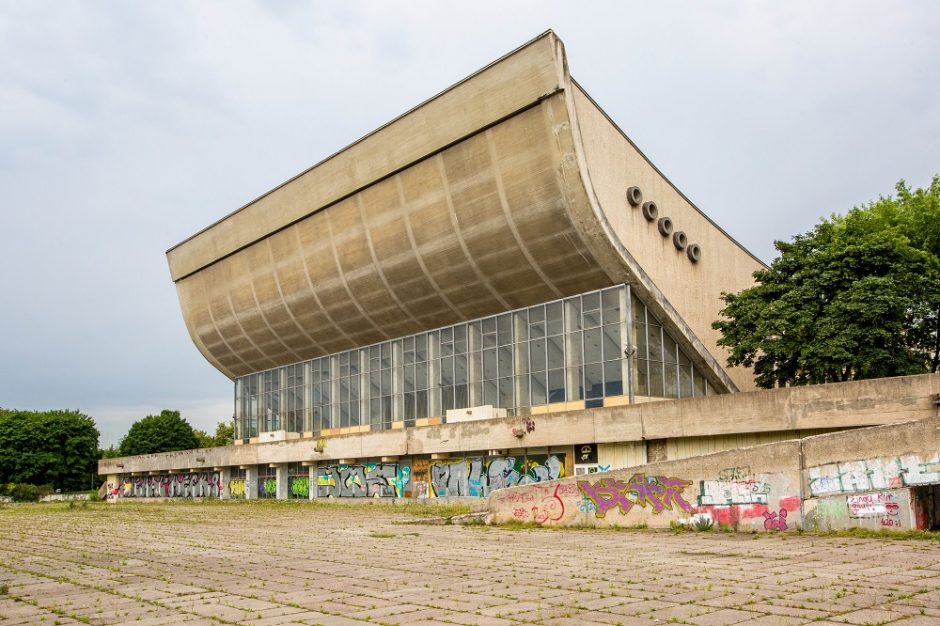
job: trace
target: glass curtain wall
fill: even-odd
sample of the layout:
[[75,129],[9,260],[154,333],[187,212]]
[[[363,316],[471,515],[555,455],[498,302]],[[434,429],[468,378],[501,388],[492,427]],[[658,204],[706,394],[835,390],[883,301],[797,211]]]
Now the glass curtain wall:
[[705,395],[714,391],[656,317],[623,285],[609,288],[279,368],[239,378],[236,382],[237,438],[255,437],[260,432],[282,429],[316,434],[357,427],[383,431],[397,424],[408,427],[429,416],[445,417],[448,410],[487,405],[504,408],[517,415],[555,409],[603,406],[605,398],[674,398]]

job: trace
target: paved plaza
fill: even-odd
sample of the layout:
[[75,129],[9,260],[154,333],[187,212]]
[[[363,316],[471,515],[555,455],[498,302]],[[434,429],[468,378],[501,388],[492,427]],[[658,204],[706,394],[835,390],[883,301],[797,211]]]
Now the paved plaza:
[[412,524],[416,516],[387,505],[318,505],[287,503],[128,504],[0,506],[0,624],[303,624],[344,625],[385,624],[643,624],[684,623],[705,626],[743,623],[758,624],[940,624],[940,545],[932,541],[868,539],[787,534],[748,534],[520,529]]

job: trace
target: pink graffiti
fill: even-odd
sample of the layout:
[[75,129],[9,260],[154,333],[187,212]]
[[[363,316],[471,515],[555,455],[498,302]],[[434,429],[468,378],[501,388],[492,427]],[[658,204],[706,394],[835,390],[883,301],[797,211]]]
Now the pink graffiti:
[[764,524],[764,528],[767,530],[771,530],[786,531],[788,528],[786,521],[787,517],[787,509],[780,509],[779,514],[771,511],[764,512],[763,515],[765,519]]
[[557,485],[555,493],[559,496],[565,496],[580,497],[580,491],[577,485],[573,483],[562,483]]
[[585,481],[579,481],[578,486],[584,496],[593,502],[596,508],[595,516],[602,519],[610,509],[618,506],[621,513],[626,514],[636,505],[644,507],[650,505],[654,513],[658,514],[665,510],[673,510],[673,504],[687,512],[692,512],[693,508],[681,495],[683,490],[692,484],[690,481],[662,476],[645,476],[637,473],[626,483],[614,479],[604,478],[593,484]]
[[549,521],[558,521],[564,516],[565,510],[564,502],[558,494],[560,485],[556,485],[553,495],[544,497],[537,506],[532,507],[532,513],[534,521],[538,524],[542,525]]

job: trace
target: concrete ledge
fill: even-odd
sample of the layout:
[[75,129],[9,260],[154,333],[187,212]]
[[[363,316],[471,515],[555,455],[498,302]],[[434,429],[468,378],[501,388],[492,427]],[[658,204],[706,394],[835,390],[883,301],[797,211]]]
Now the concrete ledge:
[[[914,376],[761,391],[553,413],[522,418],[505,418],[362,433],[261,444],[252,444],[99,460],[99,475],[124,474],[180,468],[210,469],[214,467],[296,462],[334,462],[340,459],[376,459],[385,456],[404,456],[572,445],[589,442],[612,443],[725,434],[786,431],[819,428],[846,428],[920,420],[937,415],[938,409],[929,396],[940,388],[940,373]],[[529,420],[535,428],[520,438],[512,433]]]

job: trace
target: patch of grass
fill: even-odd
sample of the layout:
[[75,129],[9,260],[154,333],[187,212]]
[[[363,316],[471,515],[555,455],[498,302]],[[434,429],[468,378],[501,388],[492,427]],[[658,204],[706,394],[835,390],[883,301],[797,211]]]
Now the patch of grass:
[[378,538],[393,538],[397,536],[395,533],[384,531],[373,531],[369,533],[369,537]]
[[413,503],[409,502],[397,508],[410,515],[422,517],[452,517],[458,515],[464,515],[470,513],[470,505],[463,503],[431,504],[430,503],[418,502]]
[[940,532],[935,531],[915,530],[897,530],[857,528],[842,530],[833,530],[811,533],[809,532],[805,533],[823,537],[877,538],[878,539],[913,540],[940,541]]
[[0,586],[0,596],[4,596],[9,594],[9,589],[8,585],[4,584]]

